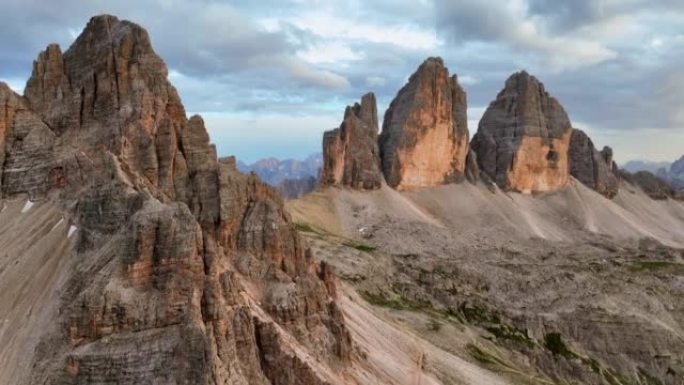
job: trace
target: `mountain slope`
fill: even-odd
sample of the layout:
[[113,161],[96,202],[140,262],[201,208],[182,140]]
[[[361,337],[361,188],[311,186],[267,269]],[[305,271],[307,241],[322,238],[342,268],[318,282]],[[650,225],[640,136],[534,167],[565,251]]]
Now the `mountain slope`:
[[[654,201],[636,187],[624,184],[612,201],[574,180],[559,192],[535,196],[503,192],[465,183],[403,193],[387,188],[374,192],[362,192],[343,189],[326,189],[288,203],[288,209],[318,256],[333,265],[341,278],[377,310],[411,329],[417,341],[424,341],[495,372],[513,383],[545,383],[624,384],[649,383],[678,384],[684,369],[684,312],[682,276],[684,272],[684,205],[677,201]],[[428,369],[447,384],[449,376],[436,365]],[[425,354],[426,362],[433,362],[439,354],[434,352]]]

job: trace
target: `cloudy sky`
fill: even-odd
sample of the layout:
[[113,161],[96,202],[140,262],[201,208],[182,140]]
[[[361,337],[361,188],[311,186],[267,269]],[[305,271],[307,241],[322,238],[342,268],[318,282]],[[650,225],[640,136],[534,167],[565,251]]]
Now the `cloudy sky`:
[[205,0],[0,0],[4,16],[0,28],[0,79],[21,92],[37,53],[52,41],[66,49],[94,14],[108,13],[142,24],[150,33],[154,47],[165,60],[188,112],[202,114],[221,155],[233,154],[248,162],[267,156],[304,158],[307,154],[319,151],[322,131],[339,125],[345,107],[368,91],[376,92],[381,113],[418,65],[428,56],[442,56],[451,72],[457,74],[468,94],[470,135],[476,131],[478,119],[511,73],[523,69],[537,76],[564,105],[575,126],[587,130],[598,146],[611,145],[619,162],[634,159],[672,160],[684,154],[684,0],[354,0],[338,1],[297,0],[231,1]]

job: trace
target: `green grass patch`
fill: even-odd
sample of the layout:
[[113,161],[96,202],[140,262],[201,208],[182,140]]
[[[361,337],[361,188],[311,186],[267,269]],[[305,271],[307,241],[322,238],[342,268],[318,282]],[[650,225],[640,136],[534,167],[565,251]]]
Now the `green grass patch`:
[[653,376],[645,370],[641,368],[638,369],[639,374],[639,378],[643,384],[650,385],[663,385],[663,382],[659,379]]
[[530,348],[534,348],[535,341],[527,335],[527,332],[506,323],[495,313],[483,307],[462,304],[459,308],[459,310],[465,320],[470,323],[479,325],[492,334],[499,340],[505,340],[525,345]]
[[510,367],[504,361],[495,355],[473,344],[466,344],[466,350],[470,356],[481,364],[499,366],[507,368]]
[[376,250],[376,247],[364,244],[356,243],[348,241],[343,243],[344,246],[350,247],[363,252],[370,253],[371,253]]
[[529,348],[533,348],[535,345],[534,340],[529,337],[526,332],[511,326],[504,324],[494,325],[485,327],[485,329],[494,335],[497,339],[504,340],[512,341],[521,344],[525,345]]
[[442,323],[441,323],[437,320],[432,318],[428,321],[427,328],[427,329],[433,332],[438,332],[440,331],[442,327]]
[[321,232],[317,230],[309,224],[307,223],[295,222],[293,225],[296,231],[311,233],[320,234],[321,234]]
[[628,265],[629,270],[634,272],[655,271],[672,270],[677,273],[684,273],[684,265],[677,263],[668,261],[646,260],[642,260],[640,261],[633,261]]
[[500,324],[501,322],[500,317],[496,314],[483,307],[475,306],[470,306],[464,303],[458,308],[468,322],[475,323],[485,323]]
[[569,349],[562,339],[561,333],[549,333],[545,335],[544,342],[544,346],[551,352],[555,355],[564,357],[569,358],[577,358],[577,355]]

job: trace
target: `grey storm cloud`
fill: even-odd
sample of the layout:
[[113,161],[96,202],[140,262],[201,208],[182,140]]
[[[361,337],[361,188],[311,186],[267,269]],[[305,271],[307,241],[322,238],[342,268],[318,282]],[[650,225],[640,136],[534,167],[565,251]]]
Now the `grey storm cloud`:
[[[684,1],[676,0],[440,0],[352,0],[341,2],[306,0],[221,1],[217,0],[119,0],[115,2],[102,0],[0,0],[4,16],[0,29],[0,78],[20,83],[30,74],[32,61],[48,43],[59,42],[65,50],[93,15],[107,13],[142,24],[149,31],[155,48],[169,66],[171,81],[177,86],[188,111],[262,119],[256,126],[265,129],[280,116],[294,117],[282,120],[292,124],[299,118],[321,123],[321,130],[337,125],[345,106],[367,91],[375,91],[382,111],[416,68],[427,56],[443,56],[451,72],[458,74],[468,94],[469,106],[480,113],[494,97],[510,74],[524,68],[538,76],[569,111],[572,120],[600,129],[631,133],[644,129],[683,130],[684,71],[679,64],[684,60]],[[279,132],[304,132],[293,127],[275,125],[271,130],[275,138]],[[279,143],[265,144],[264,155]],[[302,155],[317,149],[303,146]],[[296,138],[287,138],[295,149]]]

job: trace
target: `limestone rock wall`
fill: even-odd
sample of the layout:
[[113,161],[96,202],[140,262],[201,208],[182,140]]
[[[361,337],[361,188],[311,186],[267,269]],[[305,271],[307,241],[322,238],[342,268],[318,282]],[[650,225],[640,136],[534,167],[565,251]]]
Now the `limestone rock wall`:
[[553,191],[565,186],[569,180],[568,151],[572,129],[568,116],[558,101],[546,92],[542,83],[532,76],[523,71],[512,75],[506,82],[504,88],[486,110],[479,124],[478,130],[471,144],[476,153],[480,169],[485,173],[503,189],[530,193]]
[[466,96],[455,75],[451,77],[441,58],[428,58],[410,78],[391,103],[385,115],[379,142],[382,161],[382,170],[386,180],[390,186],[400,190],[435,186],[458,180],[465,170],[469,136],[467,127]]
[[619,184],[619,180],[614,171],[614,164],[612,158],[612,149],[609,147],[604,147],[602,151],[598,151],[589,137],[582,131],[577,129],[573,129],[569,150],[569,165],[571,175],[584,184],[609,198],[614,197],[618,192]]
[[60,287],[60,301],[56,318],[48,330],[35,330],[37,344],[29,372],[22,376],[25,384],[175,383],[294,384],[304,377],[309,384],[332,383],[328,375],[330,366],[343,370],[352,353],[350,338],[334,297],[332,279],[323,266],[318,266],[299,238],[276,190],[261,183],[256,176],[236,172],[234,159],[218,160],[200,116],[187,117],[176,91],[167,80],[166,66],[153,50],[145,30],[134,24],[108,15],[93,18],[66,53],[53,44],[38,56],[23,98],[0,83],[0,149],[3,199],[26,193],[33,199],[53,199],[63,207],[65,218],[78,229],[69,271]]
[[375,97],[373,93],[368,93],[362,97],[361,102],[346,108],[343,121],[339,128],[324,133],[323,142],[323,167],[321,171],[321,185],[342,185],[362,189],[376,189],[381,186],[382,176],[380,169],[379,151],[377,142],[378,130],[377,105]]

